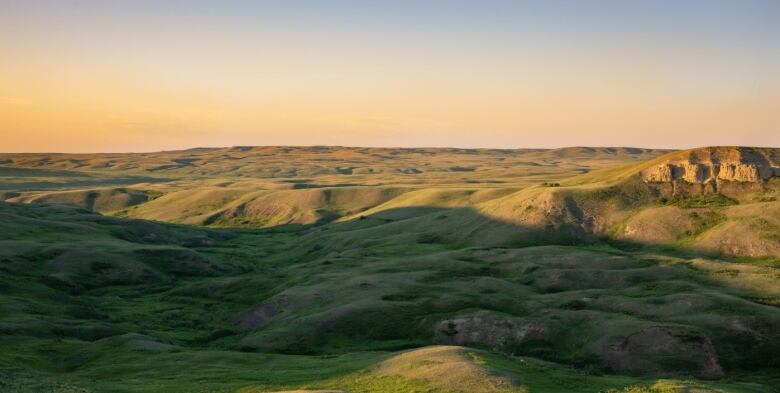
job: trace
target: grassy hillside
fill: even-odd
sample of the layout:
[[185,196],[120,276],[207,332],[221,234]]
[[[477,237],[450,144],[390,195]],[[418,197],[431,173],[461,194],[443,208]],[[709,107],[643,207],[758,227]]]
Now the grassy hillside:
[[[495,151],[299,148],[301,168],[319,167],[318,155],[346,154],[357,162],[372,155],[382,171],[357,179],[355,184],[333,184],[330,172],[308,180],[263,178],[260,157],[274,160],[288,148],[245,148],[162,153],[137,162],[135,155],[100,155],[92,161],[61,155],[18,155],[11,164],[38,165],[46,173],[87,169],[96,179],[139,176],[153,164],[188,156],[212,159],[155,170],[156,181],[110,184],[51,182],[32,192],[25,168],[2,184],[9,202],[0,206],[0,392],[262,392],[285,391],[378,392],[773,392],[780,383],[780,290],[777,185],[774,178],[761,189],[733,196],[713,194],[668,198],[636,177],[646,150],[573,148],[548,151]],[[383,172],[412,159],[442,166],[476,155],[480,170],[441,172],[416,184],[412,175]],[[491,168],[487,162],[502,155],[550,160],[558,175],[539,182],[538,172],[511,175],[511,166]],[[248,154],[235,160],[255,172],[250,179],[220,175],[227,155]],[[586,159],[621,168],[562,179]],[[478,184],[454,179],[483,171]],[[398,160],[374,157],[400,151]]]
[[412,149],[321,147],[241,147],[130,154],[0,154],[0,199],[12,202],[70,204],[90,210],[124,216],[197,225],[244,226],[273,226],[283,224],[309,224],[342,218],[387,202],[392,197],[413,190],[444,192],[454,187],[470,193],[483,188],[512,190],[547,181],[554,181],[599,169],[660,156],[664,150],[623,148],[507,149],[464,149],[426,148]]
[[332,185],[345,182],[366,184],[369,179],[377,184],[396,183],[432,184],[439,183],[459,183],[469,179],[479,180],[484,178],[493,182],[504,182],[531,176],[547,180],[625,162],[645,160],[664,154],[663,150],[624,148],[504,149],[400,148],[361,148],[324,146],[302,147],[268,147],[203,148],[169,152],[114,154],[0,154],[0,166],[53,171],[75,171],[81,173],[124,174],[186,178],[218,177],[223,178],[294,179],[303,185],[314,178],[319,183]]
[[[405,213],[281,231],[215,231],[104,217],[73,208],[50,206],[2,205],[3,226],[2,337],[6,350],[0,358],[7,386],[35,391],[35,383],[64,384],[100,391],[199,391],[188,380],[193,372],[200,376],[199,385],[225,389],[244,387],[257,390],[308,387],[356,391],[463,391],[407,376],[370,371],[398,349],[441,343],[479,347],[514,356],[534,356],[554,363],[522,358],[540,368],[520,373],[520,380],[539,378],[539,386],[556,385],[541,376],[568,381],[588,381],[573,392],[654,385],[659,375],[712,377],[718,372],[709,356],[717,353],[717,365],[738,381],[751,381],[753,388],[741,390],[739,382],[689,382],[701,386],[736,386],[731,391],[762,391],[772,382],[780,316],[775,268],[713,259],[689,259],[664,254],[624,251],[606,246],[551,246],[516,248],[465,248],[420,229]],[[625,342],[627,336],[659,333],[666,346],[656,351]],[[511,370],[524,364],[519,358],[495,358]],[[646,375],[642,378],[598,377],[615,371]],[[534,390],[532,382],[503,385],[510,391]],[[442,209],[430,214],[469,215],[458,209]],[[615,360],[612,356],[641,357],[641,364]],[[278,368],[258,373],[255,369],[265,363]],[[610,353],[615,345],[627,345],[627,352]],[[393,227],[405,225],[403,233]]]

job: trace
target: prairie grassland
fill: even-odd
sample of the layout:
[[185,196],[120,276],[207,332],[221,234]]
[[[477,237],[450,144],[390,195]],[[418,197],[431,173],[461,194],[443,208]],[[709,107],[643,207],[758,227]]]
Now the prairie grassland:
[[578,148],[554,150],[509,150],[306,148],[267,147],[196,150],[134,155],[1,155],[0,252],[0,392],[258,392],[291,391],[380,392],[776,392],[780,382],[780,314],[777,179],[768,182],[764,190],[732,196],[686,196],[665,199],[646,189],[634,174],[663,152],[639,149]]

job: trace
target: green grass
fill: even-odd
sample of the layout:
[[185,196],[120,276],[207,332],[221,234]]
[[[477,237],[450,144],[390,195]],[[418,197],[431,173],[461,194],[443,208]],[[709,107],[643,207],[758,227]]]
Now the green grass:
[[[759,348],[750,341],[737,340],[721,327],[731,318],[775,318],[778,312],[759,300],[767,296],[756,293],[747,301],[742,290],[711,282],[706,272],[686,269],[685,258],[629,252],[604,244],[515,248],[459,248],[442,238],[411,234],[412,244],[389,236],[341,243],[351,229],[332,230],[327,227],[217,231],[106,218],[64,208],[25,206],[4,206],[6,216],[19,222],[5,228],[8,243],[31,239],[23,222],[45,211],[46,220],[29,227],[38,241],[6,248],[2,268],[16,280],[0,279],[0,328],[4,333],[0,363],[7,386],[34,392],[38,387],[75,386],[97,391],[177,391],[291,388],[305,386],[372,391],[438,391],[418,381],[365,374],[373,365],[400,349],[432,344],[435,322],[461,316],[484,315],[519,323],[536,322],[550,333],[532,342],[511,343],[495,348],[476,341],[467,344],[508,353],[539,356],[547,362],[525,357],[510,358],[485,352],[479,355],[479,363],[516,372],[532,391],[573,391],[592,392],[636,386],[645,389],[654,381],[596,373],[608,372],[592,343],[627,334],[647,324],[681,324],[705,331],[718,347],[722,363],[737,372],[741,364],[759,371],[771,366],[772,341]],[[234,316],[266,299],[277,299],[281,313],[260,330],[244,329],[232,323]],[[104,277],[118,268],[122,278],[132,269],[148,270],[154,279],[113,281]],[[64,286],[45,278],[68,271],[70,284]],[[80,254],[61,253],[62,246],[69,252],[90,250],[96,264]],[[762,385],[764,379],[744,374],[739,378]],[[158,236],[151,238],[138,235],[137,228]],[[736,385],[725,384],[726,391],[744,391]],[[60,232],[62,225],[79,231]]]
[[[355,392],[389,393],[404,392],[437,393],[454,393],[460,390],[437,387],[424,380],[404,378],[398,375],[380,375],[373,371],[376,365],[395,354],[378,352],[365,352],[329,357],[247,353],[207,350],[180,350],[164,353],[130,349],[119,340],[109,339],[92,344],[80,344],[99,348],[84,349],[67,342],[33,344],[32,348],[18,348],[18,344],[6,347],[19,351],[42,351],[44,346],[51,363],[69,362],[77,366],[66,373],[55,371],[30,373],[17,367],[10,367],[0,374],[0,386],[10,392],[52,391],[57,392],[239,392],[245,393],[292,389],[331,389]],[[611,375],[593,375],[568,367],[527,357],[509,357],[482,351],[472,352],[470,361],[478,367],[487,367],[492,373],[513,375],[519,391],[554,393],[640,392],[645,393],[683,392],[687,388],[695,387],[714,392],[769,392],[765,385],[736,380],[713,382],[682,379],[663,380]]]
[[735,199],[731,198],[721,194],[704,194],[702,195],[697,195],[677,196],[670,199],[662,198],[659,200],[661,204],[665,204],[677,206],[684,209],[701,208],[710,208],[731,206],[740,203]]
[[[178,155],[151,158],[130,172],[138,174],[151,169],[179,180],[145,190],[157,199],[106,217],[71,206],[0,204],[0,391],[38,392],[253,392],[304,388],[368,392],[465,392],[445,383],[449,378],[433,380],[378,372],[378,367],[415,349],[441,343],[473,347],[464,359],[477,369],[512,380],[512,390],[535,392],[769,392],[780,383],[776,353],[780,350],[776,256],[721,256],[698,248],[698,239],[735,220],[734,212],[761,202],[760,241],[772,242],[777,224],[771,200],[750,202],[715,195],[682,197],[662,202],[682,208],[693,228],[671,244],[620,243],[609,237],[624,230],[628,212],[654,206],[657,197],[629,177],[639,166],[606,170],[563,181],[571,174],[633,160],[594,157],[599,151],[583,149],[580,166],[549,152],[468,151],[446,156],[423,149],[419,151],[312,149],[299,150],[324,161],[296,157],[297,163],[263,162],[265,150],[203,151],[202,175],[186,164],[155,170]],[[170,221],[190,220],[220,209],[251,193],[276,196],[268,199],[249,198],[261,208],[272,203],[296,205],[286,217],[238,214],[203,223],[224,228],[207,228],[131,219],[125,217],[148,214]],[[675,350],[655,352],[648,349],[639,366],[622,368],[610,358],[628,339],[658,326],[683,332],[657,341]],[[710,341],[726,374],[719,380],[694,379],[702,350],[692,345]],[[235,321],[261,304],[262,324],[243,328]],[[127,173],[126,169],[95,166],[94,183]],[[331,168],[323,156],[355,153],[354,163]],[[212,155],[252,155],[235,169]],[[610,235],[589,235],[583,227],[603,224],[616,228]],[[56,174],[63,184],[88,173]],[[425,160],[431,161],[416,174],[400,173]],[[23,173],[13,172],[10,188],[19,187]],[[402,157],[379,162],[376,153]],[[572,186],[600,179],[610,184]],[[537,165],[519,162],[535,154]],[[25,171],[31,177],[55,174]],[[182,198],[159,197],[180,191]],[[468,173],[450,168],[474,168]]]

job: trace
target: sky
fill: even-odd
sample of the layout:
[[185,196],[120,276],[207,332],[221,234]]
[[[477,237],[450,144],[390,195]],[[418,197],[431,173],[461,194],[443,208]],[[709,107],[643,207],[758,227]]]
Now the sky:
[[0,152],[113,152],[169,150],[202,146],[266,145],[427,146],[515,148],[578,146],[624,146],[683,148],[711,145],[780,146],[780,0],[709,0],[645,1],[641,0],[387,1],[86,1],[0,0]]

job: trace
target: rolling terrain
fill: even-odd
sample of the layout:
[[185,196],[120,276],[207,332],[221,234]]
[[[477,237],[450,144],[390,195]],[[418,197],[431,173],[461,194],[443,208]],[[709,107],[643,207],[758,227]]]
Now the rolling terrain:
[[74,392],[277,392],[776,392],[780,382],[780,149],[717,147],[675,152],[629,148],[570,148],[550,150],[406,149],[319,147],[236,147],[136,154],[0,154],[0,342],[0,390]]

